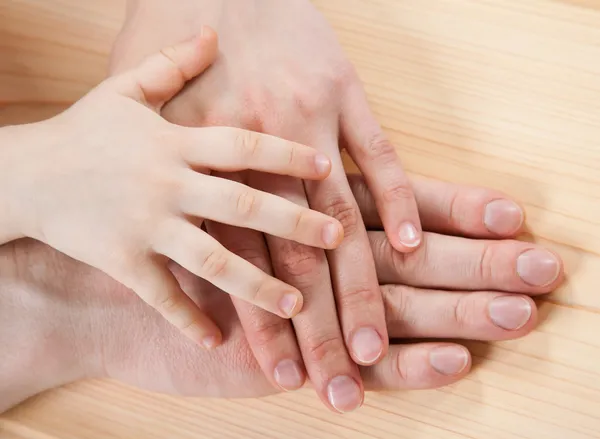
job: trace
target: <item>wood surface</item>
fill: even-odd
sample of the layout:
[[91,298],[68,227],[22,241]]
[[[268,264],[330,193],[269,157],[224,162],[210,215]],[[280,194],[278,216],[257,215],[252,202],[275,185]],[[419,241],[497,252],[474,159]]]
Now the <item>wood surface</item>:
[[[579,439],[600,438],[600,0],[319,0],[315,2],[331,22],[364,81],[374,109],[411,172],[452,181],[487,185],[511,194],[526,206],[531,238],[559,252],[566,262],[569,283],[540,306],[543,323],[536,332],[521,340],[491,344],[471,343],[476,365],[470,376],[459,384],[436,391],[368,395],[364,409],[344,417],[328,413],[310,391],[254,400],[235,401],[193,400],[151,395],[111,382],[85,382],[48,393],[0,418],[0,437],[26,439],[83,438],[244,438]],[[0,125],[46,118],[68,105],[104,78],[109,50],[123,17],[124,0],[0,0]]]

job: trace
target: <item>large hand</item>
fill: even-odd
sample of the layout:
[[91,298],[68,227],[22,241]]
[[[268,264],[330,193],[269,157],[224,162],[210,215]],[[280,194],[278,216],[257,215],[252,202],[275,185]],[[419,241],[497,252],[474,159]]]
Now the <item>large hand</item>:
[[335,248],[343,238],[342,226],[335,220],[279,197],[210,175],[211,170],[230,171],[253,169],[302,178],[323,179],[330,173],[330,161],[312,148],[262,134],[229,127],[185,128],[167,122],[158,114],[165,103],[184,87],[185,83],[205,70],[217,55],[217,40],[214,32],[207,27],[201,36],[162,50],[134,69],[106,80],[62,114],[37,124],[5,128],[0,131],[0,188],[1,221],[10,218],[10,222],[0,224],[0,244],[19,237],[35,238],[72,257],[98,268],[132,289],[192,339],[210,349],[220,342],[220,331],[183,292],[166,265],[171,259],[230,294],[285,318],[296,316],[302,306],[302,296],[298,290],[265,273],[247,261],[228,251],[200,227],[205,219],[261,231],[320,248]]
[[[178,272],[184,287],[204,309],[214,315],[225,330],[226,343],[215,351],[207,352],[190,343],[165,322],[152,310],[105,275],[33,242],[21,241],[15,245],[0,248],[0,343],[3,347],[3,361],[0,365],[0,411],[41,391],[87,376],[111,376],[142,388],[182,395],[236,397],[254,397],[278,392],[256,363],[228,297],[186,273]],[[508,240],[475,240],[426,232],[423,248],[407,258],[394,251],[381,232],[370,234],[379,274],[386,282],[405,284],[382,286],[387,312],[387,327],[393,338],[466,338],[484,340],[503,340],[522,337],[535,327],[536,305],[528,296],[491,291],[511,290],[523,294],[542,294],[555,288],[562,280],[562,264],[553,254],[533,244]],[[374,390],[416,389],[443,386],[458,380],[468,372],[470,359],[463,347],[450,343],[395,344],[380,365],[360,370],[368,388]],[[428,230],[490,239],[489,225],[498,221],[504,225],[511,210],[498,209],[500,204],[512,205],[495,192],[428,181],[415,181],[414,185],[424,226]],[[369,206],[370,200],[360,180],[353,180],[357,198],[364,207],[367,221],[376,223],[377,217]],[[29,371],[40,364],[45,366],[33,376]],[[451,286],[455,291],[425,289]]]
[[[360,167],[373,194],[390,242],[399,252],[413,251],[421,241],[418,213],[411,190],[394,151],[369,109],[360,81],[340,48],[330,27],[308,0],[226,0],[218,1],[178,0],[173,2],[146,1],[130,9],[130,20],[122,34],[113,59],[113,70],[120,70],[154,48],[180,39],[202,23],[216,27],[221,39],[221,56],[202,79],[193,83],[164,109],[163,115],[173,122],[190,126],[219,124],[252,129],[314,146],[333,158],[333,170],[328,180],[315,184],[255,173],[233,178],[336,217],[344,225],[346,239],[338,249],[328,253],[270,237],[264,239],[260,234],[214,225],[208,225],[209,232],[232,251],[256,263],[265,271],[272,269],[262,256],[271,254],[273,273],[282,280],[302,290],[305,298],[305,310],[293,320],[295,334],[289,324],[237,301],[234,302],[257,359],[274,384],[289,390],[301,387],[305,379],[302,357],[310,379],[324,402],[338,411],[349,411],[359,406],[362,400],[362,388],[356,363],[370,366],[385,357],[389,338],[384,323],[384,309],[367,234],[342,166],[338,144],[344,146]],[[341,331],[335,314],[336,302],[341,324]]]

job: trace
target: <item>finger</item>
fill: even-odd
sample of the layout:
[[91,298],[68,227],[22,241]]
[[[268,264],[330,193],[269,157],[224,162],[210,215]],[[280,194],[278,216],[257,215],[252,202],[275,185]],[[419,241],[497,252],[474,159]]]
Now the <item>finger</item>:
[[535,328],[537,320],[537,309],[533,300],[526,296],[494,292],[454,292],[419,289],[398,285],[387,285],[382,287],[386,309],[389,335],[394,338],[429,338],[468,339],[486,341],[495,341],[515,339],[525,336]]
[[376,391],[387,390],[410,390],[439,388],[456,382],[465,377],[471,367],[471,356],[467,349],[460,345],[444,343],[425,343],[421,344],[401,345],[391,346],[388,354],[380,364],[367,368],[361,368],[361,373],[368,389]]
[[185,176],[181,201],[181,209],[186,214],[204,218],[230,225],[252,229],[315,247],[331,249],[337,247],[343,238],[343,228],[338,221],[321,213],[296,204],[283,198],[251,188],[238,182],[194,172],[190,170]]
[[[305,182],[306,191],[311,207],[337,219],[343,225],[345,239],[336,250],[329,253],[328,257],[332,272],[335,295],[343,333],[349,350],[353,358],[358,364],[367,365],[376,363],[387,352],[388,340],[387,331],[384,324],[384,309],[368,238],[365,227],[347,181],[340,156],[337,154],[330,177],[322,182]],[[315,142],[330,151],[337,149],[337,139],[325,139],[321,142]]]
[[374,253],[379,282],[389,284],[402,284],[418,287],[466,290],[494,290],[534,294],[543,294],[551,292],[563,281],[564,275],[562,263],[559,257],[542,247],[530,243],[518,241],[493,241],[477,240],[425,233],[422,247],[412,254],[401,254],[393,249],[383,232],[370,232],[369,237]]
[[168,321],[190,339],[208,349],[212,349],[220,344],[222,338],[220,330],[212,320],[202,312],[189,296],[184,293],[175,277],[168,268],[166,262],[147,261],[134,269],[127,273],[126,285],[131,288],[149,305],[156,310]]
[[401,166],[400,161],[394,148],[385,136],[370,110],[362,87],[358,83],[349,89],[341,118],[341,132],[349,154],[354,160],[365,177],[366,182],[374,197],[376,206],[389,239],[395,249],[401,252],[411,252],[420,245],[422,231],[416,201],[409,181]]
[[[299,344],[310,380],[323,402],[330,408],[338,412],[347,412],[358,408],[362,403],[364,395],[358,369],[347,351],[337,318],[334,296],[327,260],[323,251],[273,237],[267,237],[268,246],[272,259],[273,268],[277,277],[302,290],[305,299],[303,311],[293,319],[294,326]],[[251,184],[256,187],[269,190],[302,205],[308,205],[301,181],[289,178],[252,173]]]
[[178,44],[168,47],[149,57],[138,67],[113,78],[109,79],[107,83],[112,85],[121,93],[149,106],[157,112],[182,89],[186,83],[197,76],[208,68],[216,58],[218,50],[217,33],[207,26],[203,26],[200,35]]
[[250,263],[230,252],[217,241],[206,233],[185,220],[173,220],[159,228],[153,248],[157,252],[171,259],[192,273],[206,280],[227,293],[284,318],[290,318],[297,314],[302,307],[303,300],[299,291],[268,275]]
[[[525,218],[524,211],[519,205],[504,194],[494,190],[450,183],[415,176],[411,181],[416,198],[423,229],[433,232],[480,238],[502,238],[513,237],[519,234],[522,230]],[[374,200],[363,178],[359,175],[350,175],[349,180],[353,192],[360,207],[363,218],[368,227],[376,228],[381,227],[381,221],[377,212]]]
[[182,144],[182,158],[192,165],[225,172],[247,170],[253,170],[308,179],[320,180],[325,178],[329,175],[331,168],[331,163],[328,157],[311,147],[272,136],[242,129],[229,127],[209,127],[205,128],[190,128],[186,129],[191,135],[191,141]]
[[[302,359],[295,335],[290,322],[236,298],[232,298],[248,342],[259,365],[272,384],[286,391],[296,390],[302,387],[306,379]],[[269,254],[262,234],[250,230],[235,228],[217,223],[207,222],[207,228],[210,234],[223,244],[227,249],[246,260],[265,272],[271,275],[271,265],[269,259]]]

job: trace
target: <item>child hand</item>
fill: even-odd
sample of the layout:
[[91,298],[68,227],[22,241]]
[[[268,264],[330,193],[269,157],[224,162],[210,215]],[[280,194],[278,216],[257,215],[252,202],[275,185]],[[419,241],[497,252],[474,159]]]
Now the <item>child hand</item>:
[[170,124],[159,116],[161,107],[181,90],[185,84],[210,66],[217,54],[216,34],[206,27],[200,37],[166,49],[148,59],[139,67],[105,81],[63,114],[29,128],[37,140],[5,151],[8,193],[14,194],[6,210],[17,214],[18,235],[33,237],[72,257],[102,270],[131,289],[190,338],[208,347],[218,345],[221,337],[219,329],[182,290],[168,267],[169,259],[230,294],[285,318],[296,316],[302,306],[302,296],[298,290],[270,276],[229,251],[201,229],[203,219],[249,228],[317,247],[334,249],[343,238],[343,228],[336,220],[273,195],[252,189],[242,184],[211,176],[209,170],[234,171],[249,169],[315,180],[327,178],[331,165],[329,159],[312,148],[265,135],[228,127],[186,128]]

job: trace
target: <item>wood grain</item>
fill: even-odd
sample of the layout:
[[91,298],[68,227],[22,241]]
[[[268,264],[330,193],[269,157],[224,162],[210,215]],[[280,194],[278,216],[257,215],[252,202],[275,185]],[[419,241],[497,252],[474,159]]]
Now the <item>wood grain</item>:
[[[286,438],[537,439],[587,439],[600,437],[600,179],[600,1],[590,0],[320,0],[315,2],[335,28],[349,56],[356,63],[376,114],[399,149],[409,171],[446,180],[492,186],[513,195],[526,206],[531,237],[559,252],[566,262],[569,283],[541,305],[542,325],[526,339],[493,344],[470,344],[477,361],[473,373],[460,384],[436,391],[368,395],[365,409],[344,418],[327,413],[310,391],[262,399],[238,401],[193,400],[151,395],[111,382],[85,382],[48,393],[0,418],[0,437],[26,439],[84,438]],[[123,15],[123,0],[82,1],[70,0],[0,0],[0,124],[37,120],[59,111],[104,77],[107,55]]]

